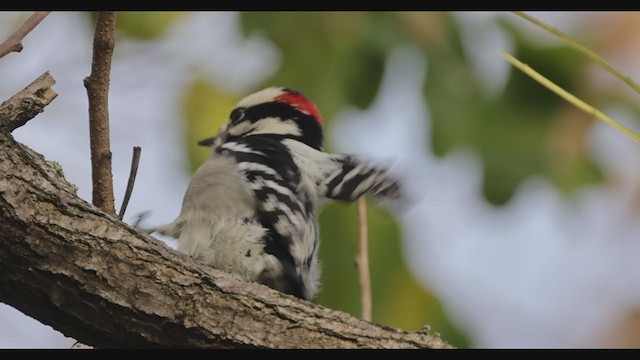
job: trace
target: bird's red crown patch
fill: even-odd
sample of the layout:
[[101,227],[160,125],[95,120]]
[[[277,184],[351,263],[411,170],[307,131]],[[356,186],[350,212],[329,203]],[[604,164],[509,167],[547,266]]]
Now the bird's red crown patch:
[[321,126],[323,125],[323,119],[318,110],[316,106],[306,97],[300,93],[293,91],[286,89],[284,93],[276,97],[276,100],[286,103],[307,114],[313,115]]

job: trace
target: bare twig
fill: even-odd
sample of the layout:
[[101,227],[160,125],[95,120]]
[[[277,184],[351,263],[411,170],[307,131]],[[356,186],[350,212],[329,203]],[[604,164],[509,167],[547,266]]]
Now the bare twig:
[[128,181],[127,186],[123,200],[119,213],[119,219],[122,220],[123,218],[131,196],[135,182],[136,177],[140,158],[141,150],[140,146],[133,146],[133,153],[132,157],[131,168]]
[[570,46],[574,48],[604,68],[610,73],[625,83],[637,93],[640,94],[640,86],[631,80],[630,76],[624,75],[613,66],[597,54],[590,50],[576,39],[565,33],[531,16],[520,11],[513,11],[514,14],[524,19],[545,30],[566,42]]
[[366,200],[364,196],[358,199],[359,231],[359,249],[356,261],[356,265],[358,269],[359,278],[359,282],[361,290],[361,296],[362,318],[368,321],[372,321],[372,307],[371,288],[368,253],[368,228],[367,221]]
[[523,72],[556,94],[588,114],[593,116],[602,121],[616,128],[623,133],[637,141],[640,142],[640,135],[625,127],[621,124],[605,114],[559,86],[530,67],[503,50],[500,50],[500,55]]
[[22,51],[23,47],[21,41],[51,12],[49,11],[37,11],[32,14],[11,36],[0,45],[0,58],[12,52],[18,52]]
[[10,132],[23,125],[45,109],[43,108],[56,98],[58,94],[51,88],[55,83],[54,79],[47,71],[39,77],[17,94],[5,101],[0,106],[0,129]]
[[92,200],[93,204],[107,213],[115,215],[111,162],[112,154],[110,150],[108,106],[108,93],[111,62],[115,41],[115,26],[116,16],[115,12],[104,11],[98,14],[93,44],[93,57],[90,77],[84,78],[84,84],[87,90],[89,102],[90,139],[93,189]]

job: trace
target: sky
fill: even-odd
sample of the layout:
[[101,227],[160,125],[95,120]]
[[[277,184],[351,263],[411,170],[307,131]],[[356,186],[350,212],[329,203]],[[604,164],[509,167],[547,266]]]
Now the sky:
[[[389,53],[380,91],[369,110],[345,109],[336,116],[328,135],[337,151],[359,154],[382,160],[394,159],[394,170],[405,175],[406,186],[418,195],[415,207],[397,216],[405,234],[403,249],[412,273],[438,295],[452,321],[470,335],[474,347],[590,347],[608,344],[605,334],[619,328],[640,303],[640,262],[635,261],[640,245],[635,236],[640,229],[634,218],[633,196],[640,183],[640,165],[629,160],[640,156],[638,145],[612,128],[597,122],[588,136],[589,149],[595,160],[618,182],[586,187],[569,201],[544,178],[530,178],[519,188],[512,201],[504,207],[493,207],[482,198],[480,161],[474,153],[459,149],[439,159],[428,151],[429,107],[421,93],[428,59],[412,46],[402,46]],[[110,97],[111,132],[115,202],[119,205],[128,177],[132,146],[139,145],[143,150],[137,185],[124,221],[129,221],[141,211],[152,210],[152,224],[168,223],[176,216],[189,178],[186,151],[182,145],[180,113],[181,95],[195,73],[230,84],[234,91],[246,91],[278,70],[280,51],[260,35],[245,40],[240,34],[237,13],[216,13],[196,13],[177,23],[162,40],[151,42],[129,40],[118,44],[113,61]],[[79,186],[79,196],[90,200],[91,188],[87,114],[86,93],[81,80],[90,73],[92,35],[87,30],[89,18],[78,12],[53,13],[25,39],[23,52],[0,59],[0,97],[5,100],[48,69],[55,78],[58,97],[41,115],[13,133],[17,140],[61,164],[68,180]],[[510,50],[510,40],[494,23],[503,13],[456,13],[463,26],[464,43],[487,87],[497,92],[503,87],[511,67],[497,55],[499,49]],[[69,348],[75,341],[5,305],[0,303],[0,348]],[[533,14],[568,31],[578,26],[581,19],[570,13]],[[14,30],[17,13],[0,13],[0,40],[5,38]],[[625,123],[633,124],[633,115],[621,108],[604,109]],[[541,34],[532,31],[531,36],[547,42]],[[187,38],[193,46],[183,46]]]

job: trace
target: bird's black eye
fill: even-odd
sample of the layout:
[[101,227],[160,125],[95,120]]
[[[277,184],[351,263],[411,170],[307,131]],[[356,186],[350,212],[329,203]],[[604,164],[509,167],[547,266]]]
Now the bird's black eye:
[[230,115],[230,121],[234,123],[236,123],[243,119],[243,118],[245,114],[245,110],[242,108],[235,108]]

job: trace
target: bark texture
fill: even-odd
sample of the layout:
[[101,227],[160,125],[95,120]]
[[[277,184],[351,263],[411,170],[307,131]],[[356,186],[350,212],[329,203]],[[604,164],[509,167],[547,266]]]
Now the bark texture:
[[[438,335],[428,333],[428,327],[419,332],[408,332],[375,324],[295,298],[217,270],[173,250],[160,241],[128,226],[78,197],[73,186],[65,180],[60,169],[41,155],[14,140],[9,131],[17,124],[11,114],[37,114],[56,94],[44,84],[53,84],[53,79],[45,75],[14,97],[22,106],[8,111],[4,102],[0,108],[0,300],[82,342],[98,348],[114,347],[315,348],[438,348],[449,347]],[[23,98],[40,101],[18,101]]]

